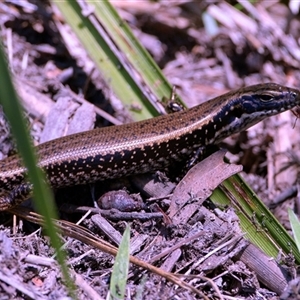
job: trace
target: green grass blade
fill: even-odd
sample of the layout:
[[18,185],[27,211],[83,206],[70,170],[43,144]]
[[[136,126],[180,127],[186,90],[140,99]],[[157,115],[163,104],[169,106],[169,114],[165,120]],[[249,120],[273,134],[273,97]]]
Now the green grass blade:
[[234,208],[240,220],[242,231],[246,233],[246,238],[263,250],[266,254],[275,258],[281,251],[286,255],[292,253],[299,264],[300,262],[300,254],[296,246],[294,241],[281,224],[277,220],[274,216],[251,189],[243,180],[240,176],[235,175],[223,182],[214,192],[211,198],[215,204],[229,205]]
[[288,209],[288,213],[290,222],[292,229],[296,244],[299,251],[300,251],[300,222],[298,218],[294,212],[290,209]]
[[[102,1],[90,2],[88,7],[91,13],[88,15],[80,5],[84,4],[79,1],[69,0],[65,1],[52,2],[58,7],[86,50],[107,83],[112,89],[117,96],[129,110],[134,120],[138,121],[158,115],[157,106],[157,100],[161,100],[163,96],[169,97],[171,92],[171,88],[159,69],[147,53],[134,37],[125,23],[119,19],[118,15],[107,1]],[[131,109],[131,107],[141,107],[138,111]],[[151,97],[152,101],[148,102]],[[128,45],[126,49],[124,45]]]
[[56,249],[58,262],[59,262],[66,282],[69,287],[70,294],[73,294],[73,288],[66,264],[65,263],[65,255],[61,249],[61,243],[52,220],[52,218],[57,218],[57,214],[54,203],[51,191],[46,183],[44,174],[37,166],[37,161],[29,136],[29,132],[22,114],[22,109],[15,91],[8,68],[7,61],[2,47],[2,43],[0,40],[0,70],[1,74],[0,79],[0,102],[9,121],[14,138],[15,136],[18,151],[28,171],[28,177],[30,182],[33,183],[33,196],[34,204],[38,212],[44,216],[45,220],[45,229],[50,238],[52,246]]
[[129,265],[130,245],[130,227],[131,226],[127,225],[122,238],[118,251],[113,268],[110,284],[110,299],[114,300],[117,299],[124,299],[125,295],[127,278],[128,276]]
[[126,22],[122,20],[112,5],[107,1],[99,1],[95,3],[95,13],[102,23],[106,31],[109,32],[110,36],[114,37],[114,41],[117,46],[126,57],[134,69],[146,84],[157,99],[161,99],[170,95],[171,87],[169,83],[163,75],[161,70],[154,61],[150,55],[135,37]]

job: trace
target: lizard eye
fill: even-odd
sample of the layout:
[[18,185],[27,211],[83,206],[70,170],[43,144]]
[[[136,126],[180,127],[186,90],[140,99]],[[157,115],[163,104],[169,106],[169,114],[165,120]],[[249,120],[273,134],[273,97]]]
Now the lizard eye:
[[273,95],[265,93],[266,94],[261,94],[257,96],[262,100],[262,101],[267,102],[273,99]]

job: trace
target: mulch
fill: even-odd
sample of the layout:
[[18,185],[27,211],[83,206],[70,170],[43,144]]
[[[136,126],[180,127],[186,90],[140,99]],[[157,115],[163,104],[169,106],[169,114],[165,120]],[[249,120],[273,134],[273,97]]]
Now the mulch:
[[[171,84],[176,85],[176,91],[190,107],[239,87],[266,82],[274,82],[288,86],[300,87],[299,5],[263,0],[254,4],[244,1],[231,2],[189,1],[112,1],[120,15],[128,22],[134,33],[156,61]],[[280,299],[294,299],[287,285],[293,274],[291,267],[284,268],[288,274],[281,283],[269,286],[243,259],[243,252],[249,245],[240,231],[236,215],[230,208],[220,211],[209,200],[195,198],[188,191],[198,177],[206,175],[205,184],[212,183],[215,176],[202,168],[197,174],[188,174],[184,183],[169,180],[165,174],[158,173],[133,179],[114,180],[94,185],[93,190],[96,199],[101,198],[102,209],[95,208],[79,223],[98,238],[117,246],[128,222],[131,227],[131,254],[165,271],[181,273],[187,283],[198,289],[210,299]],[[48,1],[5,1],[0,3],[1,36],[7,53],[9,62],[35,145],[67,134],[112,124],[115,118],[122,122],[131,121],[126,110],[112,94],[108,83],[104,82],[78,41],[58,12]],[[232,163],[243,166],[242,175],[285,227],[290,230],[287,214],[288,206],[298,212],[297,191],[299,160],[299,122],[290,111],[263,121],[247,131],[229,138],[222,143],[222,147],[228,150],[227,156]],[[64,299],[68,294],[55,255],[44,232],[35,224],[3,212],[0,217],[0,299]],[[89,244],[86,240],[63,236],[71,275],[77,287],[77,299],[106,299],[114,257]],[[203,297],[187,288],[178,287],[164,278],[131,264],[127,287],[127,299],[136,297],[142,288],[140,299],[199,299]],[[89,185],[66,188],[55,192],[61,220],[76,223],[94,205]],[[0,158],[4,159],[16,150],[4,114],[0,113]],[[174,203],[178,203],[178,195],[185,196],[190,205],[188,211],[178,210]],[[61,35],[61,29],[68,33],[76,51],[70,52],[65,34]],[[100,109],[110,114],[112,119],[103,118]],[[298,282],[295,278],[292,284],[296,295]],[[222,152],[217,154],[217,165],[223,156]],[[29,200],[26,208],[32,208]],[[233,169],[232,174],[241,170]],[[197,215],[190,213],[198,210]]]

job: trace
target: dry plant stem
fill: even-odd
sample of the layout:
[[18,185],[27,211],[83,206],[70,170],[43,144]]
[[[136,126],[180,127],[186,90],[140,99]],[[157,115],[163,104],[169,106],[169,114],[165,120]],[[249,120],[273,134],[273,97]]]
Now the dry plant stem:
[[[94,105],[94,109],[98,116],[102,117],[103,118],[111,123],[115,125],[120,125],[123,123],[117,119],[110,114],[98,107]],[[68,89],[64,88],[69,91],[69,92],[75,100],[81,104],[86,104],[86,103],[90,104],[90,102],[74,93],[72,90]]]
[[23,260],[23,261],[27,263],[36,265],[44,267],[51,267],[56,264],[56,261],[52,258],[43,257],[35,255],[28,254]]
[[[200,278],[204,281],[205,281],[211,285],[216,292],[218,297],[222,300],[224,299],[219,289],[213,280],[209,278],[204,276],[200,276]],[[195,277],[197,277],[196,275]]]
[[[238,241],[240,240],[242,244],[242,248],[246,247],[245,246],[242,242],[246,242],[242,240],[241,241],[241,236],[234,236],[230,233],[226,238],[226,239],[231,238],[230,241],[226,242],[208,253],[203,257],[201,259],[195,258],[179,269],[177,270],[176,274],[178,274],[192,264],[192,265],[184,275],[187,276],[191,273],[193,269],[199,267],[200,264],[204,264],[206,261],[220,250],[225,247],[229,245],[237,245]],[[226,261],[229,259],[226,257],[230,257],[233,251],[231,251],[230,254],[226,255],[227,256],[222,259],[222,261]],[[239,250],[240,247],[236,247],[235,251],[236,250],[240,251]],[[235,253],[232,254],[233,256]]]
[[95,214],[99,214],[104,217],[108,219],[116,221],[123,220],[127,221],[130,220],[139,220],[146,221],[156,219],[161,219],[163,218],[163,214],[159,212],[150,213],[128,212],[122,212],[116,209],[106,210],[84,206],[80,206],[78,207],[73,205],[67,204],[69,205],[63,204],[61,208],[60,206],[61,211],[63,211],[69,213],[75,213],[91,211],[91,213]]
[[91,218],[92,222],[107,236],[117,245],[119,245],[121,241],[122,237],[122,236],[119,231],[118,231],[104,218],[101,215],[97,214],[98,215],[93,215]]
[[74,259],[68,261],[68,265],[72,265],[75,264],[83,259],[83,258],[88,256],[94,253],[95,251],[92,249],[91,249],[87,251],[86,252],[79,256]]
[[182,253],[181,249],[177,249],[173,251],[168,255],[168,256],[163,262],[160,266],[160,268],[168,272],[170,272],[176,267],[176,263],[178,263],[182,254]]
[[[117,252],[117,248],[116,248],[103,240],[96,238],[94,234],[88,230],[82,227],[69,222],[63,221],[55,221],[56,225],[61,231],[65,236],[71,237],[89,245],[96,248],[101,250],[106,253],[116,256]],[[177,278],[175,274],[170,273],[166,272],[132,256],[130,256],[130,262],[134,264],[158,275],[163,277],[167,280],[181,287],[202,297],[206,300],[209,300],[201,291],[197,289],[183,281]],[[31,222],[41,225],[43,225],[43,217],[24,208],[21,209],[16,208],[9,210],[12,213]]]
[[88,299],[95,300],[104,300],[104,298],[100,297],[98,293],[84,280],[82,276],[73,271],[72,270],[72,274],[75,278],[75,284],[81,288],[88,296]]
[[279,295],[284,291],[287,286],[287,278],[283,277],[285,275],[280,267],[274,259],[271,259],[264,254],[261,250],[251,244],[243,250],[239,257],[239,259],[245,263],[250,269],[255,270],[258,278],[260,282],[261,282],[269,288],[274,291]]
[[201,236],[205,235],[207,233],[204,231],[202,231],[198,233],[189,238],[185,239],[184,239],[168,249],[165,250],[161,253],[153,257],[148,262],[152,264],[159,260],[168,255],[172,252],[187,244],[188,244],[197,239]]
[[[42,257],[35,255],[28,255],[22,260],[25,262],[30,264],[39,266],[44,267],[53,268],[53,266],[57,265],[57,261],[52,258]],[[74,276],[75,278],[75,282],[83,291],[89,295],[89,299],[100,299],[98,293],[78,274],[73,270],[71,270],[73,278]],[[68,262],[69,266],[79,261],[86,256],[90,254],[95,251],[92,249],[88,251],[79,257],[73,260]]]
[[211,256],[216,253],[220,250],[226,247],[233,245],[235,245],[242,239],[243,235],[240,235],[234,236],[231,234],[229,234],[229,235],[226,239],[230,237],[230,240],[226,242],[225,242],[218,247],[211,251],[195,263],[194,263],[192,267],[186,274],[187,275],[189,275],[192,269],[197,268],[200,264]]

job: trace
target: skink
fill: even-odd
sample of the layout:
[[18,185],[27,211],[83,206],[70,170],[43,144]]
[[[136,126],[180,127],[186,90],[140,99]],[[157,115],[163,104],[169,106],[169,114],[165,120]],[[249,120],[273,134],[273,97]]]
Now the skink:
[[[215,98],[191,109],[139,122],[97,129],[64,137],[44,143],[36,147],[39,160],[39,166],[44,169],[50,184],[53,188],[57,188],[87,183],[111,178],[115,178],[158,170],[165,169],[179,161],[191,159],[200,148],[216,144],[232,134],[246,129],[269,116],[291,109],[300,104],[300,91],[272,83],[251,86],[240,89]],[[20,203],[31,195],[32,185],[25,180],[26,168],[21,164],[20,158],[16,155],[0,161],[0,210],[7,210]]]

